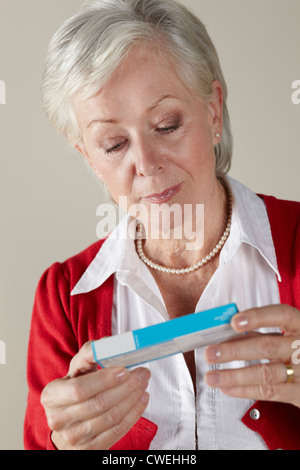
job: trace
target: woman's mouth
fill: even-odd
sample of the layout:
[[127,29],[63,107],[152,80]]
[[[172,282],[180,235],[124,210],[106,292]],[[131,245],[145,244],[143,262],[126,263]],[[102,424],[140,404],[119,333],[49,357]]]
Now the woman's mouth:
[[143,199],[152,202],[150,203],[160,204],[164,203],[168,201],[176,195],[180,190],[183,183],[181,183],[168,189],[159,194],[155,194],[145,197],[141,198]]

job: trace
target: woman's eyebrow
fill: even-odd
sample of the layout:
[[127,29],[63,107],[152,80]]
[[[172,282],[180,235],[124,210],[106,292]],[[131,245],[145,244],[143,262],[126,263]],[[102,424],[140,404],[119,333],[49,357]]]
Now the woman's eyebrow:
[[[152,111],[154,109],[163,101],[167,99],[178,99],[178,98],[172,95],[167,94],[162,96],[151,105],[146,111],[148,113]],[[107,123],[116,124],[119,122],[115,119],[108,119],[102,118],[98,118],[91,121],[90,121],[87,127],[87,130],[91,125],[96,124],[105,124]]]
[[166,99],[178,99],[178,98],[172,95],[168,94],[162,96],[150,106],[147,110],[147,112],[149,112],[156,108],[160,103]]
[[94,124],[105,123],[117,124],[119,122],[115,119],[110,119],[98,118],[89,122],[88,126],[87,124],[87,129],[92,125]]

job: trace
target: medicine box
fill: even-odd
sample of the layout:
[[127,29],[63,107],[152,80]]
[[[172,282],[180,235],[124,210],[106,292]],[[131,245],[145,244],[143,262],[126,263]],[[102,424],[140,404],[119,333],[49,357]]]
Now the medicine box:
[[118,366],[131,367],[168,356],[193,350],[214,343],[225,341],[236,334],[230,325],[230,321],[233,315],[238,312],[236,304],[229,304],[201,312],[189,314],[164,322],[118,335],[108,337],[92,342],[92,346],[95,360],[102,368]]

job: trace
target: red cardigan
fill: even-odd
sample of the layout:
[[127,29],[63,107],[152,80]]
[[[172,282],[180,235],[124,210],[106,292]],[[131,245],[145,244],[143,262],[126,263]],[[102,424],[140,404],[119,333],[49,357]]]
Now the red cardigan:
[[[43,389],[48,383],[67,374],[71,359],[87,341],[111,335],[111,316],[113,297],[113,275],[103,285],[91,292],[70,297],[71,291],[94,258],[104,241],[99,241],[63,263],[56,263],[43,274],[37,288],[33,311],[28,352],[27,374],[29,390],[24,429],[24,439],[25,449],[40,450],[55,449],[50,438],[51,432],[48,427],[44,411],[40,403],[40,396]],[[269,196],[262,196],[265,201],[268,213],[282,281],[279,285],[281,303],[289,304],[300,309],[300,203],[279,200]],[[259,401],[241,418],[244,424],[260,434],[270,449],[300,450],[300,408],[285,404]],[[158,426],[142,417],[126,435],[111,448],[115,450],[148,450]],[[259,410],[259,418],[255,420],[251,417],[253,408]]]

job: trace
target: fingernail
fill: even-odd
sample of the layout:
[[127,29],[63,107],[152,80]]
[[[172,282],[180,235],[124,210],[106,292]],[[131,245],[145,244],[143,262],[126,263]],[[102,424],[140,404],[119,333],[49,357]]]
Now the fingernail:
[[149,395],[146,391],[145,394],[144,392],[140,400],[140,401],[142,404],[146,404],[149,400]]
[[149,373],[147,369],[142,368],[138,371],[138,375],[140,380],[142,384],[147,383],[149,379]]
[[213,362],[219,359],[221,355],[221,354],[220,350],[218,346],[210,346],[206,348],[206,357],[209,362]]
[[118,382],[124,382],[128,376],[128,371],[125,369],[126,370],[122,370],[118,372],[115,376],[115,380]]
[[245,316],[238,316],[238,317],[234,319],[234,322],[238,328],[243,329],[248,326],[248,318]]
[[219,384],[220,382],[220,374],[217,372],[210,372],[212,373],[207,373],[205,377],[206,384],[211,386],[215,386]]

